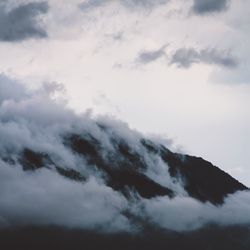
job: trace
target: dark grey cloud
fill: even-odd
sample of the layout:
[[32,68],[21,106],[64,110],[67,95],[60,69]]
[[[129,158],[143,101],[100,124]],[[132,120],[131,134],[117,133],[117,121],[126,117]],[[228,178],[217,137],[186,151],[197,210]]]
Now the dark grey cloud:
[[191,67],[194,64],[204,63],[205,64],[214,64],[229,68],[234,68],[238,66],[238,62],[236,58],[228,51],[221,51],[214,49],[209,49],[197,50],[193,48],[182,48],[177,50],[176,50],[172,56],[171,56],[169,64],[174,64],[178,66],[178,67],[187,68]]
[[201,15],[215,12],[219,12],[223,11],[227,9],[230,2],[230,0],[194,0],[193,7],[192,5],[192,10],[196,13]]
[[[151,9],[160,5],[166,4],[169,0],[119,0],[118,2],[124,7],[131,9]],[[93,10],[97,8],[102,7],[113,2],[117,2],[113,0],[86,0],[79,5],[80,9],[84,11],[88,11]]]
[[5,4],[0,4],[0,40],[5,41],[19,41],[31,38],[43,38],[47,37],[47,31],[42,27],[37,18],[41,14],[47,13],[49,7],[47,2],[30,2],[32,3],[22,4],[15,8],[8,10],[7,5]]
[[143,64],[147,64],[157,60],[161,58],[166,56],[165,50],[166,46],[167,45],[165,45],[160,48],[161,49],[155,50],[150,50],[152,51],[144,50],[140,52],[135,60],[136,63]]

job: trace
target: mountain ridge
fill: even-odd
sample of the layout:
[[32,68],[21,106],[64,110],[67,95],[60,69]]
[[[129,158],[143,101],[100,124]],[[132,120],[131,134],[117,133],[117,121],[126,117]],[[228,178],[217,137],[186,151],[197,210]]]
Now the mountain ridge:
[[[137,194],[143,198],[149,199],[154,197],[168,195],[171,199],[177,195],[170,187],[164,186],[154,180],[144,173],[148,167],[147,163],[143,157],[137,152],[130,148],[128,144],[119,138],[112,140],[114,150],[103,149],[98,139],[90,135],[71,134],[63,137],[64,146],[85,160],[87,164],[95,167],[101,172],[108,186],[117,191],[121,192],[124,196],[128,198],[132,192]],[[154,143],[148,139],[140,139],[140,145],[149,156],[155,156],[160,158],[165,164],[171,177],[176,182],[181,181],[187,194],[191,197],[203,202],[209,202],[216,205],[222,204],[225,197],[238,191],[248,190],[247,187],[211,163],[201,158],[172,152],[163,145]],[[52,168],[59,174],[65,177],[73,180],[83,182],[88,178],[77,170],[57,165],[50,157],[50,152],[36,152],[31,149],[25,148],[17,161],[25,171],[34,171],[41,168]]]

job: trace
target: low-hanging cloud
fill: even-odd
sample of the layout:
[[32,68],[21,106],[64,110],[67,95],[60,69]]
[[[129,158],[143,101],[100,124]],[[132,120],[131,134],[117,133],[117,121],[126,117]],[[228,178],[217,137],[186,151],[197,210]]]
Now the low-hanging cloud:
[[39,15],[44,14],[48,12],[49,7],[47,2],[31,2],[29,3],[25,3],[11,9],[8,8],[6,3],[0,3],[0,40],[10,42],[20,41],[25,40],[31,38],[47,38],[47,33],[40,23],[38,19]]
[[145,213],[149,220],[161,227],[167,229],[172,229],[176,231],[186,231],[198,229],[205,225],[215,224],[220,226],[239,225],[249,225],[250,219],[248,212],[250,208],[249,201],[250,203],[250,194],[248,190],[231,195],[227,197],[223,206],[218,207],[208,203],[202,203],[189,197],[178,197],[172,200],[165,198],[157,198],[149,201],[145,201],[144,208]]
[[99,227],[101,230],[104,225],[109,225],[108,230],[129,230],[129,222],[126,217],[122,215],[128,205],[126,200],[121,196],[110,188],[98,182],[95,178],[91,178],[84,184],[68,180],[49,170],[45,169],[32,173],[24,173],[20,168],[7,166],[2,162],[0,162],[0,183],[1,188],[0,193],[0,226],[4,227],[8,226],[23,225],[50,225],[65,226],[69,228],[81,228],[94,229]]
[[230,3],[230,0],[194,0],[192,8],[193,12],[200,15],[203,15],[216,12],[220,12],[225,11],[228,7]]
[[[140,230],[140,221],[144,221],[160,228],[178,231],[194,230],[211,223],[222,225],[250,225],[250,195],[249,191],[238,192],[227,197],[222,205],[218,207],[208,202],[204,203],[188,196],[181,181],[170,177],[168,170],[168,165],[156,155],[148,154],[139,142],[145,137],[138,132],[130,129],[127,124],[105,117],[91,118],[89,114],[77,115],[58,100],[52,98],[56,91],[60,91],[60,87],[55,84],[47,85],[41,89],[29,91],[19,82],[2,75],[0,81],[0,215],[0,227],[11,227],[19,225],[53,225],[76,228],[117,232],[122,231],[134,232]],[[64,142],[63,135],[69,133],[88,134],[97,140],[104,156],[108,151],[112,152],[114,140],[122,140],[143,159],[147,167],[144,174],[162,186],[171,187],[177,196],[171,199],[167,196],[146,199],[135,195],[135,199],[128,199],[119,192],[106,185],[103,173],[67,147]],[[87,180],[79,181],[66,178],[58,173],[51,162],[47,162],[44,167],[33,171],[24,171],[18,160],[22,152],[26,148],[49,155],[54,164],[63,168],[77,170]]]
[[229,68],[234,68],[238,66],[238,62],[236,58],[228,51],[220,51],[216,49],[205,49],[199,50],[192,48],[182,48],[177,50],[171,55],[169,64],[172,65],[177,65],[177,67],[184,68],[188,68],[192,66],[194,64],[201,64],[201,63],[205,64],[214,65],[213,64]]

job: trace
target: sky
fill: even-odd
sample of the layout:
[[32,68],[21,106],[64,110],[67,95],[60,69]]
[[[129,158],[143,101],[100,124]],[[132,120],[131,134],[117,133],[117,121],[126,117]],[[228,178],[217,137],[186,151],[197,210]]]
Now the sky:
[[55,0],[42,1],[38,0],[0,0],[0,73],[4,78],[17,79],[33,90],[45,83],[53,83],[60,84],[69,106],[79,113],[88,112],[113,116],[128,123],[130,127],[147,134],[157,134],[165,138],[171,138],[180,150],[189,154],[203,157],[231,174],[250,187],[250,67],[249,23],[250,19],[250,0],[107,0],[73,0],[69,1]]

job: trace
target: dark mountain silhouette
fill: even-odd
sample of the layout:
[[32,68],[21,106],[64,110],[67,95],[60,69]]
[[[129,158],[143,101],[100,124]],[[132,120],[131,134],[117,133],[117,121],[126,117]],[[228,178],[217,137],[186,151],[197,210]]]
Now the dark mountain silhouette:
[[[57,195],[49,196],[50,188],[42,189],[38,204],[29,204],[28,210],[25,210],[26,201],[32,203],[34,199],[29,199],[29,182],[19,195],[26,198],[22,206],[18,207],[19,203],[14,208],[12,203],[8,206],[9,199],[3,199],[0,209],[5,215],[1,221],[5,224],[5,217],[14,224],[0,229],[0,247],[6,250],[25,249],[85,249],[89,250],[106,249],[148,249],[194,250],[198,249],[211,250],[249,250],[250,241],[249,220],[244,224],[241,219],[223,224],[223,217],[221,221],[209,214],[217,210],[219,216],[225,212],[230,211],[231,202],[227,208],[228,201],[227,196],[238,191],[248,190],[247,187],[211,163],[202,158],[173,152],[163,145],[153,140],[143,138],[130,130],[126,130],[123,136],[110,127],[97,125],[100,130],[95,134],[88,131],[76,132],[64,132],[52,138],[58,142],[55,152],[51,147],[35,147],[24,146],[17,150],[7,150],[0,153],[0,158],[4,163],[2,168],[9,167],[14,171],[18,171],[32,179],[35,173],[46,173],[46,178],[53,173],[51,181],[63,180],[63,186],[58,186],[64,190],[64,184],[73,184],[82,190],[94,174],[102,183],[101,189],[110,190],[128,203],[129,207],[125,206],[119,212],[125,219],[125,224],[127,219],[131,226],[128,231],[119,228],[112,231],[109,221],[92,226],[93,219],[87,225],[75,224],[71,227],[70,220],[82,204],[88,206],[88,199],[96,194],[95,189],[88,195],[68,200],[69,196],[74,196],[74,191],[66,196],[59,199],[59,205],[46,207],[46,199],[57,199]],[[185,203],[178,203],[178,198],[190,201],[198,204],[198,214],[192,225],[192,216],[186,221],[184,216],[190,216],[190,206],[189,213],[185,214]],[[161,202],[161,198],[176,205],[167,207],[158,202],[162,208],[143,213],[147,203],[155,205],[154,201]],[[80,219],[83,217],[105,215],[106,206],[101,206],[100,210],[94,210],[92,215],[93,204],[90,204],[91,214],[86,208],[80,215]],[[75,162],[71,166],[65,162],[63,156],[66,151]],[[58,224],[52,221],[57,212],[64,218],[69,216],[69,221],[60,219]],[[162,177],[171,179],[163,182],[157,167],[159,162],[164,171]],[[16,197],[10,188],[11,183],[6,193],[12,197]],[[67,209],[66,213],[59,210],[68,203]],[[133,207],[141,205],[139,212],[134,212]],[[175,218],[175,209],[179,209],[182,204],[183,206]],[[209,212],[203,214],[200,210],[209,208]],[[53,211],[53,216],[47,217],[49,209]],[[8,216],[8,208],[13,209],[12,214]],[[155,216],[160,218],[160,222],[152,220]],[[171,220],[165,227],[166,218]],[[71,206],[77,206],[76,210],[71,210]],[[36,188],[35,181],[30,188]],[[164,215],[157,215],[164,209]],[[180,194],[177,184],[182,188]],[[184,217],[178,222],[178,216]],[[179,226],[180,221],[185,226]],[[43,179],[44,186],[47,179]],[[100,195],[96,195],[99,202]],[[234,208],[238,209],[238,202]],[[38,209],[42,203],[42,210]],[[168,217],[169,212],[173,219]],[[219,210],[225,206],[225,210]],[[227,216],[226,220],[232,219]],[[27,179],[17,179],[22,181]],[[16,193],[18,189],[13,189]],[[155,175],[151,171],[155,171]],[[63,194],[59,192],[59,196]]]
[[[145,198],[150,198],[158,196],[166,196],[173,197],[177,194],[169,187],[165,187],[151,179],[145,174],[145,170],[148,168],[147,163],[141,155],[130,147],[124,140],[116,136],[111,139],[114,150],[109,150],[103,147],[100,141],[87,133],[83,135],[75,134],[68,134],[63,137],[63,142],[65,146],[81,157],[85,159],[88,164],[95,167],[102,173],[107,185],[120,192],[129,199],[131,192]],[[141,139],[140,145],[147,155],[157,155],[166,163],[169,168],[169,173],[171,177],[182,182],[188,195],[203,202],[209,201],[214,204],[218,205],[223,203],[223,199],[229,194],[248,188],[226,173],[202,158],[174,153],[162,145],[153,142],[147,139]],[[85,181],[87,177],[75,170],[67,168],[67,166],[58,166],[51,158],[49,152],[36,152],[31,149],[26,148],[22,153],[19,159],[20,163],[25,171],[34,171],[39,168],[48,167],[53,169],[62,175],[75,181]]]

